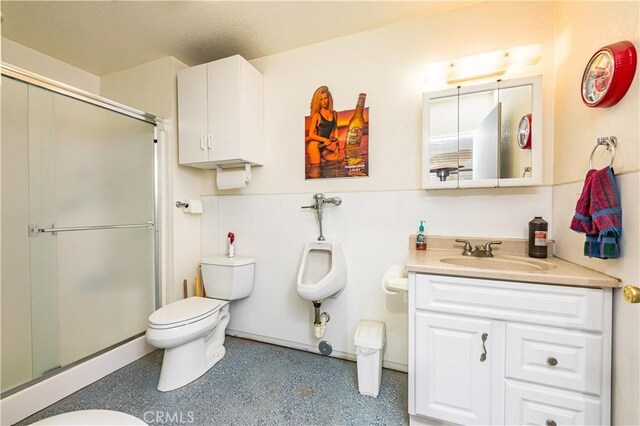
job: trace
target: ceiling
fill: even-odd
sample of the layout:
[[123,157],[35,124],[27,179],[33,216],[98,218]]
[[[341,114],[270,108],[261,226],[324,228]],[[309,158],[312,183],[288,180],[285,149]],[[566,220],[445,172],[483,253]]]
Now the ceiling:
[[398,22],[418,16],[434,14],[467,5],[472,2],[446,1],[145,1],[2,1],[2,36],[99,76],[128,68],[166,56],[173,56],[190,66],[237,54],[252,59]]

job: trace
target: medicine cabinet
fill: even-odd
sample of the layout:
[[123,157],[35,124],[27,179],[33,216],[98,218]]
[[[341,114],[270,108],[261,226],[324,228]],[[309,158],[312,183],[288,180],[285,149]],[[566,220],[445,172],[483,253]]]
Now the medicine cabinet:
[[507,80],[467,87],[462,87],[423,94],[423,189],[527,186],[541,184],[542,168],[542,99],[541,76]]

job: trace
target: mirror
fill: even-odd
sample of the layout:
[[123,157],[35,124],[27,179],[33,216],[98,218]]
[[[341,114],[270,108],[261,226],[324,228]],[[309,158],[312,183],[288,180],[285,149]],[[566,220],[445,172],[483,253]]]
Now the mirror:
[[488,84],[424,94],[423,129],[423,188],[459,188],[536,185],[540,183],[541,169],[541,96],[540,77],[502,81]]
[[[500,162],[499,179],[516,178],[526,178],[530,173],[526,170],[531,170],[532,164],[532,153],[530,141],[531,131],[530,123],[532,116],[532,85],[500,89],[500,102],[504,110],[500,123]],[[520,128],[522,120],[522,133],[520,134]]]

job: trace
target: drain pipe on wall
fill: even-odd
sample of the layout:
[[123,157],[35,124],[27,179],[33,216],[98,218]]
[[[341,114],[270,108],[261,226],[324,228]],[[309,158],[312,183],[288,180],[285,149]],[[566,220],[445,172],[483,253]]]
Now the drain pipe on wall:
[[313,301],[314,309],[314,334],[317,339],[322,338],[325,332],[326,328],[326,324],[330,319],[329,313],[325,312],[320,313],[320,309],[322,301]]

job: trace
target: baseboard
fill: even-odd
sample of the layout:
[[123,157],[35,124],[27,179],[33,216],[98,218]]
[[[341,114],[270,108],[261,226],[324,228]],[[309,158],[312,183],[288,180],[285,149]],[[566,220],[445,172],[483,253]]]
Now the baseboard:
[[442,426],[447,424],[442,422],[441,422],[427,418],[413,415],[410,415],[410,426]]
[[144,335],[69,369],[0,400],[0,424],[5,425],[13,424],[28,417],[117,370],[155,350],[147,342]]
[[[235,330],[227,329],[226,334],[234,337],[238,337],[247,339],[276,345],[289,348],[315,353],[319,353],[318,347],[311,345],[303,344],[296,342],[266,336],[250,333],[243,332]],[[389,369],[404,372],[408,372],[408,366],[404,364],[383,360],[383,367]],[[356,356],[355,354],[333,350],[330,356],[336,358],[352,361],[356,362]]]

